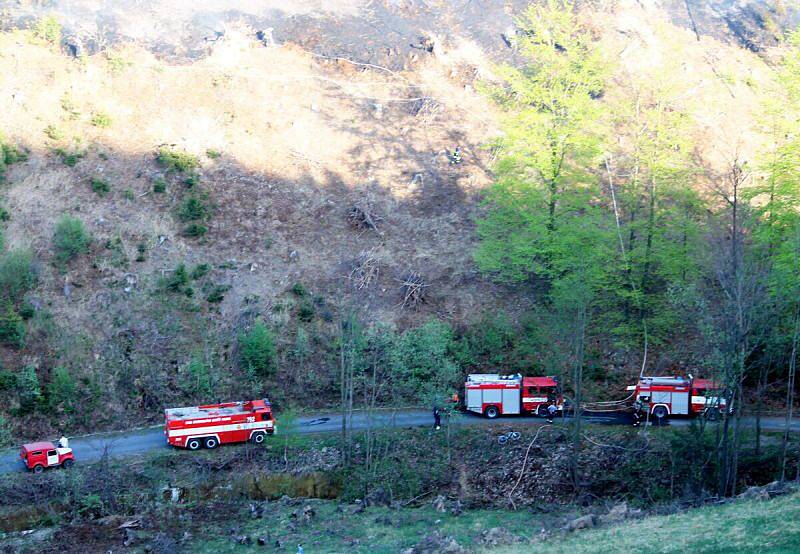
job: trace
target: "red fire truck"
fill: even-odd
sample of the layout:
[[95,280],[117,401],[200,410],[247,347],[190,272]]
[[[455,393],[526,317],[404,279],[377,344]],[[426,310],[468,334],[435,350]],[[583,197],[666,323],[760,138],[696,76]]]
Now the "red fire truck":
[[467,410],[484,415],[492,420],[500,415],[533,414],[546,418],[548,405],[554,404],[559,411],[563,411],[564,402],[557,379],[553,377],[524,377],[520,374],[510,375],[488,374],[470,374],[465,384],[465,401]]
[[715,419],[726,410],[726,399],[720,395],[722,387],[708,379],[695,379],[691,374],[686,377],[679,376],[641,377],[636,385],[629,386],[626,390],[633,391],[633,402],[637,401],[655,417],[659,420],[674,415],[696,416],[704,414],[710,419]]
[[165,435],[169,444],[197,451],[202,446],[211,449],[225,443],[245,442],[249,441],[259,445],[265,440],[266,434],[273,434],[276,429],[276,423],[273,417],[270,403],[265,399],[257,400],[232,402],[191,407],[165,409]]
[[74,463],[75,459],[72,449],[60,446],[56,447],[52,442],[46,441],[23,444],[20,451],[21,461],[27,469],[36,473],[41,473],[45,468],[54,467],[70,468]]

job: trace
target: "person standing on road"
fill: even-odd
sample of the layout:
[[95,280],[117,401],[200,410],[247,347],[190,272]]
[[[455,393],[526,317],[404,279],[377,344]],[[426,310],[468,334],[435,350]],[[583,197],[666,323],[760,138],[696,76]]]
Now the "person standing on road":
[[441,415],[440,410],[438,406],[434,406],[433,411],[434,420],[435,420],[434,426],[435,430],[439,430],[441,427]]
[[633,405],[633,416],[634,420],[633,427],[639,427],[640,425],[642,415],[642,411],[643,405],[638,399]]
[[547,423],[552,424],[557,411],[557,408],[554,403],[550,403],[547,408]]
[[69,448],[68,443],[69,445],[69,442],[65,435],[64,437],[63,434],[60,439],[58,441],[57,446],[60,448]]

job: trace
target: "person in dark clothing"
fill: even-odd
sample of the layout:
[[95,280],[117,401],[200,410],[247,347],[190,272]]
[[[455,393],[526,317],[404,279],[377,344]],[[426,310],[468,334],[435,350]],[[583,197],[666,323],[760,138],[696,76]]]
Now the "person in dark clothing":
[[633,426],[636,427],[640,426],[642,416],[642,412],[643,406],[641,402],[637,400],[633,406],[633,415],[634,421]]
[[435,430],[439,430],[441,427],[441,415],[440,410],[438,406],[434,406],[433,410],[433,414],[435,422],[434,426]]

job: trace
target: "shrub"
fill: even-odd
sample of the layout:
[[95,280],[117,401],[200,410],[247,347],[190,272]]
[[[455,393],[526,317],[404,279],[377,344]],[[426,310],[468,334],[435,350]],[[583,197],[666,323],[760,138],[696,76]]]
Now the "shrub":
[[54,409],[62,408],[68,413],[72,412],[76,398],[77,388],[75,380],[67,369],[62,367],[58,367],[53,370],[51,381],[47,388],[47,397],[50,407]]
[[0,222],[5,222],[10,221],[11,218],[10,213],[4,206],[0,205]]
[[185,199],[180,208],[178,214],[181,220],[186,221],[200,221],[206,218],[207,212],[207,208],[203,201],[198,196],[192,195]]
[[61,25],[58,20],[54,15],[50,15],[37,20],[33,26],[33,33],[36,38],[47,42],[53,45],[56,45],[60,43],[62,30]]
[[92,117],[90,122],[93,126],[103,128],[107,128],[111,126],[112,122],[110,115],[104,112],[95,112]]
[[58,141],[64,138],[64,133],[60,129],[53,125],[48,125],[44,130],[44,132],[50,139]]
[[193,358],[187,366],[188,382],[185,390],[191,394],[202,397],[210,396],[212,392],[211,380],[208,368],[204,362],[197,358]]
[[216,159],[220,157],[221,157],[222,153],[216,150],[212,149],[208,149],[206,152],[207,157],[211,159]]
[[393,344],[389,354],[390,364],[398,377],[404,393],[410,398],[431,399],[451,389],[460,376],[460,367],[452,357],[453,335],[451,327],[447,324],[437,320],[432,320],[424,325],[404,332]]
[[145,242],[139,242],[137,245],[137,253],[136,262],[143,262],[147,259],[145,255],[147,250],[147,246]]
[[24,302],[20,307],[18,311],[19,315],[26,321],[31,319],[35,316],[36,312],[34,305],[28,302]]
[[270,375],[276,368],[276,350],[273,335],[263,321],[257,320],[248,332],[240,334],[238,338],[238,354],[241,367],[252,376],[257,374],[264,376]]
[[67,92],[62,96],[61,101],[61,107],[68,115],[70,120],[76,120],[80,115],[76,105],[69,93]]
[[11,425],[4,417],[0,415],[0,447],[4,447],[8,446],[12,444]]
[[190,172],[199,167],[199,160],[194,156],[186,152],[176,150],[166,147],[162,147],[158,149],[157,158],[158,163],[170,171],[174,171],[186,173]]
[[0,313],[0,343],[13,347],[20,348],[24,346],[25,336],[25,329],[22,318],[14,309],[12,303],[7,303],[4,311]]
[[185,237],[190,237],[194,238],[204,236],[208,230],[206,226],[198,223],[192,223],[185,228],[183,233]]
[[14,389],[16,385],[16,375],[10,371],[4,370],[0,370],[0,391],[8,391]]
[[135,194],[133,190],[129,188],[123,191],[123,197],[125,200],[132,201],[135,199]]
[[79,255],[88,252],[90,241],[90,236],[81,220],[64,214],[59,220],[56,225],[53,237],[53,242],[55,250],[55,255],[57,263],[61,265],[65,265]]
[[110,190],[110,184],[106,181],[97,177],[93,177],[91,180],[91,185],[92,191],[102,197],[106,195]]
[[224,298],[224,294],[231,288],[226,285],[216,285],[208,295],[205,299],[210,303],[220,303]]
[[153,192],[160,194],[166,192],[166,181],[161,177],[157,177],[153,182]]
[[39,379],[34,366],[28,365],[18,374],[16,387],[18,392],[20,403],[20,409],[21,413],[29,413],[33,411],[41,400],[41,391]]
[[203,264],[199,264],[194,267],[191,273],[191,279],[196,280],[200,279],[206,275],[210,270],[210,266],[204,263]]
[[295,282],[292,287],[291,292],[297,296],[301,298],[305,297],[309,294],[306,288],[301,282]]
[[176,268],[167,280],[164,285],[167,290],[171,292],[182,292],[189,285],[189,276],[185,264],[181,263]]
[[74,149],[68,150],[64,148],[57,148],[53,150],[55,154],[61,157],[63,163],[69,167],[74,167],[81,158],[85,157],[85,152],[80,150]]
[[14,250],[0,255],[0,299],[14,304],[20,304],[25,293],[35,285],[37,278],[32,254],[25,250]]
[[195,174],[190,174],[189,176],[185,178],[184,183],[187,187],[188,188],[192,188],[199,183],[200,177],[199,179],[199,175]]
[[316,313],[314,305],[309,299],[304,299],[300,304],[298,310],[298,317],[301,321],[308,322],[312,321]]
[[10,165],[14,163],[27,161],[28,157],[27,153],[15,146],[6,143],[2,141],[2,136],[0,136],[0,152],[3,165]]

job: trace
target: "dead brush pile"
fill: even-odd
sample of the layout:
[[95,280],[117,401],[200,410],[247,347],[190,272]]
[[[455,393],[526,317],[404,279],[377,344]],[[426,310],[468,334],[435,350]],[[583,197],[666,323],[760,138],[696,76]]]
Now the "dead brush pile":
[[[538,437],[533,445],[529,447],[535,432],[529,431],[524,432],[521,440],[500,445],[493,434],[485,438],[487,443],[483,447],[485,454],[467,464],[471,469],[468,475],[468,499],[470,503],[481,505],[507,506],[512,505],[517,507],[547,504],[565,504],[575,500],[575,490],[571,467],[572,443],[563,430],[556,429],[552,432]],[[579,483],[583,490],[599,497],[615,496],[624,493],[618,480],[619,470],[648,456],[647,448],[636,435],[618,437],[595,444],[584,441],[579,455]]]

